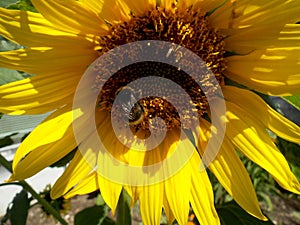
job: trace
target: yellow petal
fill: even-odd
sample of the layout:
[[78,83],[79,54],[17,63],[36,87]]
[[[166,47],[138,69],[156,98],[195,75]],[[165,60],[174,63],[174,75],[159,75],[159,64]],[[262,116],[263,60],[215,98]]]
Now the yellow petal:
[[[83,158],[80,151],[77,151],[74,157],[64,172],[56,182],[51,190],[51,198],[55,199],[65,194],[66,193],[73,187],[85,178],[93,169],[93,168],[90,163],[91,163],[93,158],[95,159],[96,158],[94,153],[92,152],[86,152],[86,154]],[[94,160],[94,165],[96,165],[96,160]],[[89,158],[89,162],[87,162],[87,158]]]
[[[32,148],[27,149],[22,146],[27,146],[22,144],[18,150],[19,152],[23,153],[22,156],[27,151],[31,150],[29,154],[25,156],[25,158],[20,161],[15,167],[12,175],[14,180],[22,180],[32,176],[40,171],[56,162],[76,148],[76,143],[74,139],[72,131],[72,127],[68,127],[64,136],[56,142],[37,147],[32,150]],[[41,139],[40,135],[37,137],[30,136],[28,140]],[[41,143],[38,140],[37,143]],[[35,143],[34,141],[29,143]],[[54,133],[53,130],[50,132]]]
[[81,0],[82,3],[95,13],[98,17],[107,21],[110,23],[116,23],[124,21],[129,20],[130,16],[130,10],[126,4],[121,0],[112,0],[108,1],[102,0]]
[[131,198],[131,208],[134,205],[139,198],[141,194],[141,193],[143,190],[142,191],[142,187],[138,186],[126,186],[125,184],[124,189],[128,194]]
[[13,82],[0,86],[0,111],[5,113],[12,114],[28,114],[45,113],[56,109],[73,101],[74,94],[76,87],[76,82],[79,78],[78,74],[74,73],[66,74],[62,77],[60,73],[43,76],[36,76],[22,80],[17,81]]
[[[211,16],[208,17],[211,26],[220,30],[234,27],[235,25],[234,21],[236,17],[240,16],[244,13],[244,9],[245,8],[240,5],[245,1],[235,1],[226,0],[222,1],[218,1],[211,5],[209,4],[210,8],[206,8],[211,10],[206,11],[208,12],[214,10]],[[215,6],[212,9],[211,6]]]
[[[67,167],[62,176],[56,182],[52,189],[51,195],[54,199],[63,195],[87,176],[95,167],[97,163],[98,152],[94,150],[92,144],[96,138],[99,138],[98,133],[94,130],[90,129],[91,125],[90,122],[93,115],[87,114],[89,112],[84,112],[86,115],[82,116],[81,110],[77,111],[73,110],[72,115],[73,120],[74,136],[76,137],[76,141],[78,148],[74,157],[71,162]],[[76,122],[76,127],[74,124]]]
[[165,197],[163,200],[163,205],[164,211],[167,217],[168,221],[168,225],[172,225],[175,219],[175,216],[174,216],[170,207]]
[[[63,48],[74,48],[74,46],[92,46],[92,43],[86,39],[86,37],[79,35],[71,34],[67,32],[63,32],[57,29],[39,13],[35,13],[27,11],[11,10],[0,8],[0,32],[2,36],[12,41],[20,44],[24,46],[36,47],[41,46],[53,46]],[[24,25],[24,21],[26,21],[26,26]]]
[[[123,162],[132,166],[138,166],[138,167],[151,165],[157,163],[161,161],[161,156],[163,149],[162,143],[156,148],[148,151],[142,151],[138,149],[147,149],[145,142],[141,141],[136,137],[133,138],[127,146],[123,144],[129,142],[126,138],[127,133],[130,132],[130,136],[133,133],[127,128],[120,128],[121,130],[117,132],[121,134],[125,138],[120,140],[115,136],[114,131],[112,127],[110,121],[106,126],[106,131],[100,130],[98,132],[101,137],[108,135],[104,133],[107,132],[114,134],[106,140],[108,141],[103,141],[103,143],[115,159],[117,159]],[[164,151],[165,153],[167,150]]]
[[227,101],[229,101],[239,106],[245,110],[255,118],[265,125],[265,127],[269,129],[279,136],[291,142],[300,143],[300,127],[295,124],[277,112],[273,109],[267,104],[258,96],[252,92],[247,90],[231,86],[222,86],[223,93]]
[[[18,100],[20,105],[24,102],[21,101],[27,99],[27,104],[32,98],[36,101],[51,101],[51,98],[55,98],[59,99],[74,93],[76,87],[76,83],[69,84],[73,81],[79,80],[76,76],[70,76],[72,77],[67,76],[60,79],[56,76],[51,77],[49,76],[46,77],[42,76],[34,76],[36,77],[29,78],[25,80],[13,82],[6,85],[1,86],[0,89],[1,100],[5,101],[6,100],[12,102]],[[60,96],[54,95],[57,91]],[[38,96],[40,97],[32,97],[34,96]],[[10,104],[6,105],[9,106]],[[23,103],[26,104],[26,102]],[[4,103],[1,104],[4,105]]]
[[262,220],[267,220],[267,218],[262,214],[256,194],[250,178],[247,172],[234,149],[232,145],[228,142],[227,138],[219,152],[217,156],[215,161],[210,165],[210,169],[215,175],[219,181],[222,185],[238,204],[246,211],[250,214]]
[[[72,123],[73,118],[73,114],[70,108],[65,107],[58,110],[53,113],[48,117],[32,131],[28,137],[23,141],[15,155],[12,167],[14,171],[18,165],[23,158],[31,152],[36,149],[42,149],[43,147],[48,148],[53,148],[49,145],[54,145],[58,141],[63,138]],[[54,156],[49,156],[53,153],[47,151],[43,154],[45,154],[49,157],[56,157]],[[35,160],[40,164],[44,164],[46,162],[39,162],[39,160]],[[65,145],[70,143],[65,143],[65,144],[61,142],[60,144],[64,144]],[[73,148],[72,143],[69,144],[72,146],[70,150]],[[30,174],[30,170],[26,172]],[[26,167],[21,169],[26,170]],[[39,150],[43,152],[45,150]],[[22,170],[18,172],[22,173]]]
[[[230,194],[239,205],[250,214],[260,219],[266,220],[261,211],[259,205],[252,183],[247,171],[242,163],[239,158],[233,146],[229,140],[225,138],[221,147],[218,152],[214,161],[210,165],[209,163],[209,168],[229,194]],[[199,139],[199,143],[198,145],[202,155],[203,155],[207,142],[210,137],[210,125],[206,120],[201,120],[201,132],[204,133],[200,136],[205,136],[209,135],[207,138],[203,139],[204,138]]]
[[154,0],[143,0],[137,1],[127,0],[123,0],[128,6],[135,14],[136,15],[142,15],[148,10],[150,10],[154,8],[156,4],[156,1]]
[[[214,206],[214,200],[212,187],[209,179],[207,174],[205,170],[200,171],[200,167],[201,163],[198,153],[195,153],[190,161],[190,165],[192,169],[191,177],[191,185],[190,190],[191,194],[190,201],[193,209],[199,221],[203,225],[220,225],[220,221]],[[190,183],[186,181],[181,182],[185,184]],[[187,223],[182,223],[185,224]]]
[[25,114],[29,115],[42,114],[55,110],[61,106],[63,105],[67,105],[68,103],[72,102],[74,96],[71,93],[71,95],[61,98],[61,95],[55,102],[49,101],[41,103],[35,101],[35,97],[31,102],[22,104],[9,106],[12,102],[8,101],[4,101],[0,102],[4,104],[3,108],[2,105],[0,108],[0,112],[11,115],[21,115]]
[[[300,5],[298,1],[287,1],[277,0],[271,1],[250,0],[246,1],[241,1],[240,5],[244,5],[245,9],[243,14],[239,16],[238,21],[239,26],[246,26],[253,25],[260,21],[263,23],[268,23],[271,21],[275,22],[279,22],[278,26],[281,26],[289,22],[298,22],[299,14],[298,15]],[[279,16],[280,20],[277,20]]]
[[[111,127],[110,114],[106,112],[100,114],[98,119],[97,124],[99,124],[97,136],[96,135],[92,140],[85,148],[89,150],[90,149],[98,153],[97,170],[98,174],[111,181],[116,183],[120,183],[125,184],[132,177],[125,173],[127,164],[122,164],[124,161],[122,155],[124,151],[124,145],[118,141],[116,137],[114,132]],[[84,146],[80,148],[84,151]]]
[[190,0],[180,0],[178,3],[179,7],[183,7],[185,8],[189,7],[193,5],[193,7],[195,10],[199,10],[200,9],[203,13],[208,12],[212,10],[216,9],[220,6],[226,2],[226,0],[209,0],[211,1],[203,0],[196,0],[198,1]]
[[264,51],[257,50],[247,55],[241,56],[236,56],[228,57],[227,69],[224,72],[226,77],[257,91],[272,95],[294,95],[300,93],[299,87],[300,83],[300,50],[299,46],[295,47],[277,48],[269,48]]
[[90,193],[95,191],[99,189],[97,176],[97,172],[95,171],[91,173],[80,182],[72,189],[68,193],[63,196],[66,198],[70,198],[75,196],[76,195],[81,195]]
[[300,185],[295,176],[291,171],[287,162],[284,157],[271,140],[266,130],[259,123],[252,119],[250,115],[245,111],[233,104],[227,101],[227,110],[228,108],[227,116],[228,120],[227,127],[227,131],[226,135],[238,149],[242,152],[251,160],[269,172],[280,185],[287,190],[300,194]]
[[101,195],[106,203],[111,209],[113,214],[114,214],[117,206],[120,194],[122,190],[122,185],[111,181],[104,178],[98,174],[98,185],[100,189]]
[[289,1],[275,0],[271,1],[249,0],[243,0],[241,1],[227,1],[225,5],[221,7],[211,16],[211,23],[213,27],[221,28],[224,29],[241,28],[253,26],[253,27],[260,23],[263,24],[272,23],[277,25],[277,28],[283,27],[287,23],[294,23],[298,21],[299,17],[299,6],[300,6],[298,1]]
[[99,18],[95,13],[90,10],[85,5],[78,1],[70,0],[54,0],[50,1],[44,0],[31,0],[36,9],[50,22],[56,27],[61,30],[66,32],[78,34],[78,33],[99,35],[103,35],[107,34],[108,28],[104,21]]
[[[168,179],[164,181],[165,191],[165,195],[167,199],[168,204],[172,212],[179,224],[185,224],[188,220],[189,206],[191,186],[191,179],[192,169],[189,163],[183,167],[180,171]],[[183,152],[186,149],[177,149],[177,151]],[[177,162],[172,162],[175,163]]]
[[42,47],[28,48],[5,52],[0,52],[0,66],[12,69],[19,70],[26,72],[30,74],[35,74],[42,75],[51,73],[55,72],[57,74],[59,71],[62,75],[66,71],[70,71],[77,72],[81,76],[87,67],[98,57],[96,52],[92,49],[86,48],[83,45],[83,48],[76,48],[76,52],[72,49]]
[[300,24],[287,24],[283,27],[272,21],[270,24],[265,24],[259,23],[254,26],[244,28],[236,29],[229,29],[228,31],[224,31],[227,37],[225,40],[226,44],[225,47],[227,51],[235,52],[241,54],[247,54],[255,50],[261,50],[266,49],[266,47],[274,46],[279,47],[299,46]]
[[[77,120],[81,120],[78,123],[82,130],[86,130],[87,125],[84,120],[80,119],[82,112],[79,110],[72,110],[68,107],[64,107],[54,112],[32,131],[29,135],[21,144],[15,155],[13,163],[13,174],[11,179],[20,180],[27,178],[37,173],[48,166],[56,162],[76,148],[81,139],[75,139],[73,131],[72,123]],[[87,134],[83,137],[86,138]]]
[[139,197],[141,214],[142,215],[143,223],[146,225],[159,225],[162,211],[163,199],[163,183],[160,183],[148,186],[143,186],[142,189],[143,189]]
[[[161,143],[154,143],[158,145],[154,149],[145,151],[141,151],[138,149],[147,149],[147,144],[143,142],[141,142],[137,137],[131,144],[130,150],[127,148],[123,149],[125,162],[127,162],[131,164],[129,165],[136,166],[150,166],[154,164],[162,162],[162,160],[166,159],[167,155],[171,155],[174,150],[176,147],[176,141],[178,141],[178,137],[175,132],[167,132],[165,137],[164,140],[163,139]],[[117,157],[117,155],[122,148],[122,144],[118,141],[117,148],[118,146],[118,150],[115,154],[114,152],[114,157]],[[152,141],[157,141],[157,139],[152,139]]]

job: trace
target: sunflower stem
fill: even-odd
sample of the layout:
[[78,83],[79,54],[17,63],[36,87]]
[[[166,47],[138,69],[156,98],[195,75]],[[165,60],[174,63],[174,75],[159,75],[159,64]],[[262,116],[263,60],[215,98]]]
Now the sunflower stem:
[[64,225],[68,225],[68,223],[61,217],[60,213],[56,210],[43,198],[26,182],[23,180],[21,181],[19,181],[22,185],[24,189],[28,191],[45,209],[45,210],[56,218],[60,223]]
[[[44,207],[46,211],[52,215],[63,225],[68,225],[68,224],[61,216],[58,211],[53,208],[50,204],[37,193],[26,181],[22,180],[17,182],[11,183],[11,185],[19,185],[21,186],[27,191]],[[10,162],[4,157],[0,154],[0,164],[4,166],[8,171],[12,172],[12,166]],[[6,184],[9,185],[9,183]]]
[[6,158],[1,155],[3,154],[0,154],[0,164],[5,167],[8,171],[12,173],[12,166],[10,162],[6,160]]

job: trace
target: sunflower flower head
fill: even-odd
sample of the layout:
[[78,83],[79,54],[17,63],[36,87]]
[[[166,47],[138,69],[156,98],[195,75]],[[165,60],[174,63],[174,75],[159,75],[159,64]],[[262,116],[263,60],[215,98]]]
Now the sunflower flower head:
[[300,50],[299,45],[300,26],[295,23],[299,21],[300,2],[296,0],[212,0],[163,0],[159,1],[151,0],[78,0],[31,0],[38,13],[0,8],[0,35],[25,47],[15,50],[0,53],[0,66],[23,71],[36,76],[0,86],[0,111],[7,114],[38,114],[53,111],[22,143],[15,155],[11,181],[25,179],[56,162],[75,149],[76,153],[64,172],[51,189],[51,198],[68,197],[100,190],[102,197],[114,213],[122,190],[126,190],[134,204],[138,200],[144,224],[160,224],[162,208],[171,223],[176,219],[179,224],[188,224],[190,205],[201,224],[206,225],[221,224],[214,206],[213,191],[205,167],[209,169],[238,204],[250,214],[262,220],[266,220],[260,209],[251,180],[236,151],[238,151],[269,172],[282,187],[294,193],[300,193],[300,184],[290,169],[287,162],[268,134],[268,130],[291,142],[300,143],[300,128],[270,107],[257,93],[272,95],[291,95],[299,93]]

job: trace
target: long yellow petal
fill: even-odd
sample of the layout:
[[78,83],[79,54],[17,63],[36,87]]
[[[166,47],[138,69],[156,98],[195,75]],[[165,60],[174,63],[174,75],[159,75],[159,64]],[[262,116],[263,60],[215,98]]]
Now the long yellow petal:
[[[77,147],[78,143],[83,140],[75,139],[72,124],[75,120],[79,120],[82,114],[81,110],[73,111],[68,107],[65,107],[54,112],[32,131],[30,134],[21,144],[15,155],[13,163],[13,174],[11,179],[20,180],[27,178],[37,173],[48,166],[56,162]],[[78,122],[82,130],[86,130],[87,124],[86,126],[85,121],[82,120]],[[86,133],[84,138],[89,135]]]
[[[73,187],[85,178],[91,171],[92,173],[93,167],[90,163],[92,162],[92,160],[96,158],[94,153],[92,152],[86,152],[86,155],[83,157],[80,151],[77,151],[74,157],[64,172],[61,176],[56,182],[51,190],[51,198],[55,199],[65,194],[66,193]],[[96,160],[94,160],[94,165],[96,165]],[[89,162],[87,162],[87,158],[89,158]]]
[[129,9],[132,10],[135,15],[142,15],[148,10],[150,10],[154,8],[156,4],[156,1],[154,0],[141,0],[137,1],[127,0],[123,0],[123,2],[127,4]]
[[[53,143],[52,142],[43,146],[38,147],[33,149],[30,153],[15,166],[12,176],[14,180],[22,180],[32,176],[40,171],[56,162],[76,148],[76,143],[74,139],[72,131],[72,127],[68,127],[63,137],[57,141]],[[41,136],[35,133],[35,136],[30,136],[28,140],[30,141],[36,139],[35,142],[29,142],[32,143],[41,143],[37,140],[41,139]],[[24,156],[24,152],[31,150],[31,148],[25,148],[22,143],[18,151],[23,153]],[[56,129],[56,131],[60,131],[60,129]],[[55,133],[51,129],[51,133]],[[39,130],[40,129],[35,129],[34,131]],[[51,136],[49,133],[46,135]]]
[[146,225],[159,225],[162,211],[163,199],[163,183],[159,183],[152,185],[148,186],[144,186],[142,187],[143,191],[141,193],[139,197],[141,214],[142,215],[143,223]]
[[227,131],[226,135],[238,149],[242,152],[251,160],[269,172],[280,185],[284,188],[292,192],[300,194],[300,185],[295,176],[291,171],[287,162],[284,157],[271,140],[266,130],[259,123],[252,119],[252,118],[248,113],[237,106],[227,101],[227,116],[228,120],[227,127]]
[[[200,163],[201,163],[199,155],[195,152],[193,156],[190,161],[190,165],[192,169],[191,177],[191,183],[190,190],[191,194],[190,201],[193,209],[200,223],[204,225],[220,225],[220,221],[214,206],[214,200],[212,187],[206,171],[200,171]],[[185,181],[187,182],[181,181],[186,184],[190,182]],[[187,223],[182,223],[185,224]]]
[[277,112],[273,109],[267,104],[258,96],[254,93],[250,91],[231,86],[224,86],[222,89],[226,100],[231,102],[234,104],[238,105],[250,114],[255,118],[259,120],[267,128],[274,132],[277,135],[291,142],[300,143],[300,127],[295,124]]
[[243,14],[244,12],[244,7],[239,6],[245,2],[243,1],[237,1],[224,0],[224,1],[220,2],[222,1],[215,2],[219,4],[214,4],[208,6],[214,6],[214,8],[207,8],[211,10],[207,11],[208,12],[212,10],[214,10],[214,12],[208,17],[211,27],[217,28],[219,30],[230,28],[234,27],[235,26],[234,22],[235,18]]
[[80,0],[80,2],[81,2],[96,14],[100,18],[111,23],[116,23],[129,20],[130,16],[130,8],[121,0],[112,0],[108,1],[102,0]]
[[59,73],[58,74],[46,76],[37,76],[30,78],[13,82],[0,86],[0,111],[5,113],[12,114],[28,114],[45,113],[57,109],[63,105],[72,103],[76,86],[76,82],[79,78],[77,73],[66,74],[66,76],[61,77]]
[[[49,76],[45,77],[39,76],[29,78],[25,81],[18,81],[1,86],[0,90],[1,100],[8,100],[13,102],[20,99],[20,105],[22,102],[22,98],[27,100],[31,99],[33,95],[39,94],[40,98],[35,98],[35,101],[47,101],[47,99],[56,98],[55,93],[58,91],[62,98],[67,95],[74,93],[75,89],[76,81],[71,85],[67,85],[66,83],[76,80],[77,76],[65,77],[65,79],[60,79],[57,77],[51,77]],[[66,90],[60,90],[64,88]],[[50,82],[48,84],[45,82]]]
[[237,29],[230,29],[224,33],[226,33],[227,37],[225,40],[226,44],[225,46],[227,51],[234,52],[241,54],[247,54],[255,50],[263,50],[268,47],[275,46],[279,48],[286,47],[293,47],[299,46],[300,24],[287,24],[283,27],[277,25],[279,24],[272,21],[268,24],[263,24],[259,23],[254,26]]
[[294,95],[300,93],[299,87],[300,83],[300,46],[293,46],[295,47],[277,48],[269,48],[264,51],[257,50],[247,55],[241,56],[236,56],[228,57],[227,69],[224,72],[227,77],[239,83],[256,90],[271,95]]
[[72,189],[68,193],[63,196],[66,198],[70,198],[75,196],[76,195],[81,195],[90,193],[95,191],[99,189],[98,183],[98,179],[97,172],[95,171],[91,173],[80,182]]
[[113,214],[114,214],[117,206],[120,194],[122,190],[122,185],[108,180],[109,179],[104,178],[98,174],[98,179],[97,177],[98,183],[98,185],[100,189],[101,195],[106,203],[111,209]]
[[131,207],[136,203],[140,196],[142,191],[143,191],[142,187],[138,186],[129,186],[125,185],[124,188],[124,189],[128,194],[131,198]]
[[78,148],[74,157],[62,175],[57,181],[53,187],[51,194],[52,198],[56,198],[61,196],[68,192],[72,188],[81,181],[91,172],[96,168],[97,162],[98,153],[91,145],[98,136],[97,130],[90,129],[91,123],[90,125],[92,115],[86,114],[91,112],[84,112],[86,116],[82,116],[81,110],[75,111],[75,113],[73,109],[72,117],[73,117],[72,123],[73,121],[74,134]]
[[[191,175],[193,172],[192,168],[193,169],[188,162],[182,169],[170,178],[164,181],[164,185],[165,195],[167,199],[168,205],[169,205],[173,215],[174,215],[179,224],[185,224],[188,220],[189,206],[191,187]],[[176,150],[182,152],[186,149],[178,149]],[[186,146],[189,147],[191,146]],[[177,162],[172,162],[175,163]]]
[[[28,137],[23,141],[19,148],[14,157],[13,165],[12,166],[14,171],[21,160],[29,153],[35,149],[41,148],[50,144],[53,145],[62,138],[63,138],[66,132],[72,123],[73,117],[72,111],[70,111],[70,108],[65,107],[58,110],[53,113],[48,117],[32,131]],[[44,163],[38,162],[42,165]],[[52,132],[55,130],[57,132]],[[23,168],[24,170],[27,168]],[[69,144],[72,145],[72,143]]]
[[42,0],[32,0],[32,2],[35,7],[43,16],[45,18],[54,25],[54,26],[63,31],[78,34],[86,34],[103,35],[107,34],[108,28],[104,21],[99,18],[95,13],[90,10],[85,5],[78,1],[72,0],[54,0],[50,1]]
[[63,73],[67,70],[70,70],[74,72],[78,72],[81,76],[87,67],[98,57],[97,52],[93,51],[93,49],[85,48],[77,48],[75,52],[74,49],[55,48],[45,47],[38,47],[34,48],[28,48],[5,52],[0,52],[0,66],[12,69],[19,70],[26,72],[30,74],[39,74],[37,75],[53,73],[53,71]]
[[239,1],[227,1],[225,5],[221,7],[211,16],[210,20],[212,26],[220,29],[224,29],[225,33],[230,29],[237,29],[247,27],[254,27],[259,24],[276,24],[275,30],[279,31],[285,24],[290,23],[296,23],[299,19],[299,9],[300,5],[298,1],[291,1],[275,0],[271,1],[249,0],[241,0]]
[[[140,142],[138,138],[135,139],[131,144],[131,148],[126,147],[122,147],[122,143],[118,142],[117,143],[116,145],[118,150],[114,153],[114,157],[118,158],[118,155],[123,148],[123,155],[125,162],[127,162],[131,164],[129,165],[136,166],[150,166],[154,164],[159,163],[166,158],[169,153],[170,156],[175,147],[175,143],[178,139],[178,136],[176,136],[175,132],[167,132],[165,138],[166,139],[168,143],[167,144],[164,140],[160,143],[154,143],[158,146],[154,148],[154,149],[146,151],[141,151],[137,149],[140,149],[147,148],[147,144]],[[157,141],[157,139],[152,139],[152,141]]]
[[255,25],[259,21],[262,23],[269,23],[270,21],[277,22],[279,27],[287,23],[292,22],[298,22],[299,16],[300,3],[297,1],[274,0],[272,1],[249,0],[244,0],[240,1],[240,6],[245,7],[244,13],[237,18],[238,26],[244,26]]
[[[86,39],[86,37],[81,35],[71,34],[67,32],[63,32],[56,28],[40,14],[27,11],[9,10],[4,8],[0,8],[0,32],[2,36],[8,39],[13,42],[15,42],[24,46],[36,47],[41,46],[54,46],[62,48],[74,48],[74,46],[93,46],[93,43]],[[26,20],[27,24],[25,26],[23,21]]]
[[0,108],[0,112],[10,115],[26,115],[44,114],[57,109],[58,108],[63,105],[68,105],[73,100],[74,96],[73,94],[72,94],[65,97],[61,97],[61,96],[57,99],[53,101],[49,101],[41,103],[42,102],[36,102],[33,98],[32,102],[26,103],[19,105],[17,105],[7,106],[11,104],[11,102],[9,101],[4,101],[0,102],[5,106],[1,107]]
[[244,166],[240,160],[232,145],[228,141],[228,139],[226,139],[215,160],[209,167],[214,174],[222,185],[238,204],[246,211],[250,214],[262,220],[267,220],[267,218],[262,214],[256,194],[250,178],[248,173]]
[[[238,204],[250,214],[256,217],[261,219],[266,220],[261,211],[251,180],[247,171],[238,156],[233,146],[227,138],[225,138],[220,149],[214,160],[208,165],[210,170],[216,177],[229,194],[231,195]],[[201,154],[203,154],[208,141],[210,137],[211,129],[210,124],[205,120],[201,120],[201,137],[205,137],[200,139],[199,140],[199,150],[201,150]]]
[[170,205],[168,203],[166,198],[164,198],[163,201],[163,205],[164,211],[168,220],[168,225],[172,225],[175,219],[175,217],[173,213],[172,212]]
[[186,7],[194,6],[192,7],[196,10],[200,10],[199,9],[204,13],[208,12],[217,8],[223,4],[227,0],[209,0],[211,1],[204,0],[196,0],[198,1],[190,0],[179,0],[178,2],[178,6],[181,7],[188,8]]

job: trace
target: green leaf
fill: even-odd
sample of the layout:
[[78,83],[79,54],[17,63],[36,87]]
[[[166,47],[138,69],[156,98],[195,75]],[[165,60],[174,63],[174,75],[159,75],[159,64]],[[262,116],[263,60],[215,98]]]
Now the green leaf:
[[86,208],[76,214],[74,220],[74,225],[101,225],[105,219],[107,215],[107,211],[104,206],[95,206],[87,208]]
[[234,224],[243,225],[274,225],[270,220],[268,221],[262,221],[250,215],[246,212],[239,206],[233,201],[226,203],[217,207],[217,211],[220,218],[221,222],[222,225],[236,225]]
[[27,192],[24,190],[23,190],[15,196],[12,203],[13,203],[13,205],[11,209],[11,216],[10,221],[11,219],[11,225],[26,225],[27,215],[28,215],[28,211],[30,204],[30,200],[29,200]]
[[30,0],[20,0],[15,3],[8,6],[7,8],[10,9],[27,10],[26,11],[38,12],[37,11],[32,4]]
[[114,222],[111,218],[107,217],[105,218],[104,218],[103,222],[100,224],[98,225],[115,225],[116,224],[115,221]]
[[95,204],[99,206],[104,206],[105,204],[105,202],[101,194],[98,194],[96,200]]
[[17,2],[17,0],[1,0],[0,3],[0,7],[4,7],[5,8],[10,5]]
[[293,95],[295,96],[290,96],[282,97],[286,100],[292,105],[299,110],[300,110],[300,95]]
[[118,204],[117,208],[117,212],[116,225],[131,225],[131,216],[130,203],[131,199],[127,192],[123,190],[121,193]]
[[17,71],[9,69],[4,68],[0,68],[0,85],[1,85],[15,81],[20,80],[25,78]]

